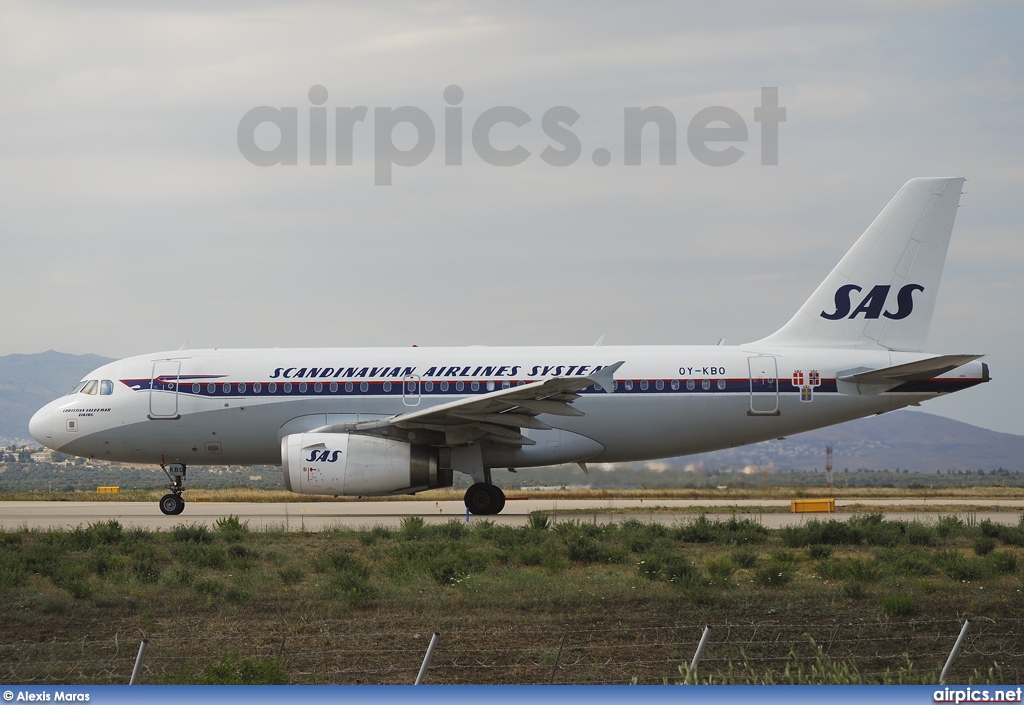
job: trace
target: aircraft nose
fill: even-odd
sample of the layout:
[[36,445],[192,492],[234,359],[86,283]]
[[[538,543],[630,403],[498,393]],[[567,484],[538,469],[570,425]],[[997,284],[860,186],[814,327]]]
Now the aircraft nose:
[[49,448],[53,448],[52,423],[52,411],[49,405],[42,408],[35,413],[30,420],[29,425],[30,434],[42,445]]

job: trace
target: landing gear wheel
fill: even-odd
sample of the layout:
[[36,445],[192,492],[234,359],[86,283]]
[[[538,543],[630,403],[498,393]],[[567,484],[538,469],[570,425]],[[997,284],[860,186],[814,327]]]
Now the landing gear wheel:
[[170,481],[169,489],[172,491],[160,499],[159,506],[162,512],[166,515],[180,515],[184,509],[185,504],[180,494],[183,488],[187,470],[185,465],[180,463],[173,463],[169,465],[160,464],[162,468]]
[[506,499],[502,490],[498,487],[494,485],[487,485],[487,489],[492,499],[492,507],[491,514],[499,514],[504,508]]
[[178,494],[170,493],[161,498],[159,505],[162,512],[166,515],[180,515],[184,509],[185,504],[182,498]]
[[476,483],[467,490],[465,496],[465,504],[471,513],[479,515],[493,515],[499,513],[505,505],[505,497],[501,489],[493,485],[484,483]]

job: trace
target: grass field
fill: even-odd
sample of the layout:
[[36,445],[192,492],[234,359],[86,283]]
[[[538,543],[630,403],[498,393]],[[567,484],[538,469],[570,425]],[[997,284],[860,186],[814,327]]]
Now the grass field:
[[215,529],[185,524],[165,533],[126,529],[113,520],[69,531],[0,531],[0,680],[6,682],[125,683],[141,638],[150,639],[142,683],[288,682],[293,683],[411,683],[432,631],[442,634],[427,683],[574,683],[680,682],[704,625],[711,625],[712,636],[696,680],[718,682],[934,682],[965,617],[974,624],[948,682],[1020,683],[1024,674],[1024,525],[1007,527],[943,517],[935,521],[885,521],[881,515],[860,515],[846,522],[813,520],[802,526],[772,531],[743,517],[719,522],[700,517],[672,527],[631,521],[603,526],[531,515],[528,527],[513,528],[482,521],[429,526],[416,516],[405,519],[400,529],[332,530],[316,533],[250,530],[234,516],[220,520]]

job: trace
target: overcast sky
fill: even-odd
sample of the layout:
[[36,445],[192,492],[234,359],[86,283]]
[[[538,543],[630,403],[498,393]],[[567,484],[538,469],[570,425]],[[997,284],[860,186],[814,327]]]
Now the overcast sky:
[[[906,180],[916,176],[967,176],[933,324],[929,350],[946,353],[988,353],[994,382],[926,405],[923,409],[993,429],[1024,434],[1020,367],[1024,302],[1024,42],[1024,4],[919,2],[795,3],[389,3],[260,3],[238,1],[163,4],[7,2],[0,6],[0,298],[3,302],[0,354],[56,350],[118,357],[180,347],[526,344],[663,344],[740,343],[762,337],[784,324]],[[437,129],[434,148],[418,166],[394,166],[391,186],[377,185],[375,109],[417,106]],[[254,166],[238,148],[239,122],[256,106],[297,109],[297,165]],[[740,116],[749,138],[723,144],[743,151],[730,166],[707,166],[687,145],[687,128],[700,110],[723,105]],[[656,129],[645,131],[641,166],[624,165],[624,109],[662,105],[676,120],[676,164],[659,166]],[[494,148],[529,150],[521,165],[493,166],[475,150],[470,133],[479,116],[496,106],[514,106],[531,119],[521,127],[500,123],[490,133]],[[574,109],[581,156],[568,166],[552,166],[540,158],[544,148],[563,149],[541,125],[545,112],[558,105]],[[787,119],[778,126],[778,165],[761,164],[768,150],[755,115],[763,87],[776,87]],[[462,165],[445,165],[445,88],[462,87]],[[368,107],[367,119],[354,125],[352,165],[335,164],[334,108]],[[310,89],[326,88],[327,165],[310,165]],[[418,132],[406,123],[383,135],[403,151],[414,147]],[[277,129],[266,123],[252,134],[260,150],[277,144]],[[595,165],[594,150],[608,149],[609,165]]]

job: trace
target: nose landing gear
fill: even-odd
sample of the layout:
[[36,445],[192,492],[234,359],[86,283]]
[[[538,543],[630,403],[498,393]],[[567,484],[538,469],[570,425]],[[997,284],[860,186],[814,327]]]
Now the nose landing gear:
[[160,465],[170,480],[169,488],[171,492],[165,495],[160,499],[159,504],[160,510],[166,515],[180,515],[184,509],[185,503],[181,495],[186,475],[186,465],[178,463],[173,463],[169,465]]

